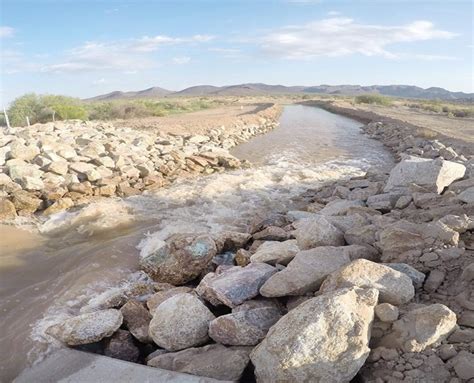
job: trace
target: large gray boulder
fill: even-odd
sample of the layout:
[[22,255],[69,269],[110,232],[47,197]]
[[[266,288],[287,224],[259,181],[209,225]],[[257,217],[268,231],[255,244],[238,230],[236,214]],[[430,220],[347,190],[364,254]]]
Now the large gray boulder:
[[168,370],[227,381],[239,381],[249,361],[249,354],[251,349],[247,347],[228,347],[218,344],[213,344],[198,348],[190,348],[182,351],[171,353],[167,353],[154,357],[147,362],[148,366],[157,367]]
[[202,345],[209,340],[208,333],[209,323],[216,318],[205,305],[195,296],[191,294],[183,293],[174,296],[166,300],[155,309],[153,317],[149,325],[149,333],[154,342],[159,346],[169,351],[176,351],[191,347]]
[[220,274],[210,273],[205,276],[201,281],[196,290],[199,295],[214,305],[223,304],[232,308],[241,304],[245,301],[250,299],[258,295],[261,286],[277,271],[276,268],[264,263],[252,263],[244,267],[236,266],[226,270]]
[[175,285],[181,285],[199,276],[216,254],[216,245],[213,239],[207,235],[201,235],[184,234],[173,236],[156,248],[151,251],[141,253],[140,265],[152,278],[160,282],[166,282]]
[[343,232],[333,225],[329,221],[325,216],[320,215],[316,215],[313,217],[300,220],[294,223],[296,229],[294,232],[298,247],[302,250],[306,250],[320,246],[342,246],[345,242]]
[[266,337],[251,353],[251,359],[255,367],[255,373],[258,382],[311,382],[332,383],[349,382],[357,373],[364,363],[370,352],[368,345],[378,292],[374,289],[345,288],[310,299],[296,307],[278,321],[270,330]]
[[320,290],[323,292],[336,290],[345,287],[353,286],[374,288],[379,290],[379,299],[381,303],[390,303],[394,305],[399,305],[409,302],[414,296],[414,289],[412,281],[407,275],[400,272],[389,267],[363,259],[358,259],[343,267],[328,276],[322,285]]
[[384,189],[385,192],[398,191],[405,191],[412,184],[416,184],[439,194],[449,185],[456,180],[463,178],[466,170],[464,165],[457,163],[440,159],[434,160],[416,157],[410,157],[403,160],[394,167],[390,172],[390,176]]
[[47,334],[59,340],[64,343],[73,346],[94,343],[99,341],[104,338],[109,337],[121,326],[123,319],[122,313],[119,310],[111,309],[78,315],[58,324],[53,325],[46,330]]
[[268,297],[278,297],[292,295],[302,295],[306,293],[316,291],[320,286],[323,281],[328,275],[351,261],[350,256],[344,247],[339,247],[325,246],[299,252],[286,268],[272,276],[267,280],[260,290],[261,295]]

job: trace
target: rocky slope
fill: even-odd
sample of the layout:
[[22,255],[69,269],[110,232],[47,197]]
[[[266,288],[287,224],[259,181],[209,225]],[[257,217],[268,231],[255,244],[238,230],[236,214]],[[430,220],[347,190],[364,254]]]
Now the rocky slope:
[[158,367],[227,381],[290,382],[348,382],[352,380],[368,382],[469,382],[474,380],[474,198],[473,160],[438,141],[412,135],[399,124],[371,121],[361,130],[391,148],[399,161],[389,174],[368,171],[365,176],[325,184],[300,196],[308,205],[304,211],[275,212],[265,219],[249,223],[248,231],[174,235],[142,251],[140,263],[143,270],[116,288],[95,297],[74,317],[51,326],[47,331],[51,336],[72,347],[84,347],[113,357]]
[[111,123],[75,121],[33,125],[29,128],[15,128],[0,132],[0,220],[12,220],[18,215],[30,215],[34,213],[48,215],[100,198],[117,196],[124,197],[161,188],[179,177],[187,177],[202,173],[206,174],[242,166],[241,162],[228,153],[228,149],[258,134],[264,133],[276,127],[281,108],[269,103],[265,108],[256,113],[233,119],[231,125],[211,128],[204,134],[167,134],[149,130],[145,131],[115,126]]

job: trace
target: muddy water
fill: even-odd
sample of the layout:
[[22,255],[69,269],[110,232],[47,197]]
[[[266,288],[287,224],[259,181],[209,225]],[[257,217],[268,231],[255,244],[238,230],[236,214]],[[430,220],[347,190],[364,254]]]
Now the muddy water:
[[358,122],[312,107],[294,105],[285,108],[278,128],[264,136],[257,137],[233,150],[233,154],[254,163],[252,168],[181,181],[166,189],[153,194],[93,204],[76,212],[58,214],[41,226],[41,235],[10,228],[0,227],[1,252],[0,259],[0,319],[2,324],[0,335],[0,378],[8,382],[29,364],[39,360],[51,349],[59,346],[43,333],[49,325],[77,313],[79,308],[93,295],[114,285],[137,269],[140,252],[153,247],[157,240],[161,240],[176,232],[213,232],[224,229],[244,230],[252,218],[274,211],[298,208],[300,203],[297,196],[308,187],[313,187],[322,181],[360,174],[370,166],[386,166],[392,164],[392,158],[379,143],[360,134]]

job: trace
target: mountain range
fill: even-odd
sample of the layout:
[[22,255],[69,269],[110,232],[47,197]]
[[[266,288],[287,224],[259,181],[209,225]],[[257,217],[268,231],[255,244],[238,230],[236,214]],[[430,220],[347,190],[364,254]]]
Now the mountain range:
[[307,86],[295,86],[269,85],[261,83],[250,83],[225,86],[200,85],[191,87],[178,91],[172,91],[158,87],[154,87],[138,91],[127,91],[129,92],[116,91],[87,99],[87,101],[110,100],[140,98],[176,97],[183,96],[243,96],[260,95],[295,94],[304,93],[311,94],[344,95],[379,94],[389,96],[407,98],[433,99],[450,100],[474,100],[474,93],[452,92],[442,88],[436,87],[424,88],[408,85],[373,85],[369,86],[351,85],[329,85]]

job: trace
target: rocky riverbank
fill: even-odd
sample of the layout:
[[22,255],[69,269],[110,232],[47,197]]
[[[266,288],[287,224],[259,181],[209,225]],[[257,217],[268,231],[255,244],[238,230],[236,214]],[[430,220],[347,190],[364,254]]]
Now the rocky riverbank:
[[164,241],[153,241],[141,249],[141,270],[119,286],[94,297],[73,317],[49,327],[47,333],[64,344],[147,365],[226,381],[293,382],[348,382],[355,378],[367,382],[461,382],[474,380],[474,193],[473,158],[439,141],[419,136],[400,121],[370,121],[361,130],[391,149],[399,161],[389,174],[370,171],[364,176],[329,183],[305,192],[306,210],[275,212],[264,219],[249,223],[248,231],[173,235]]
[[29,216],[33,214],[47,216],[97,199],[113,197],[126,197],[166,186],[178,178],[211,173],[237,168],[243,165],[238,159],[229,154],[228,149],[256,135],[267,132],[276,126],[282,108],[273,104],[266,104],[261,108],[256,107],[256,111],[226,121],[229,126],[214,126],[202,134],[180,134],[164,133],[156,129],[141,130],[115,126],[111,123],[73,121],[34,125],[30,127],[14,128],[0,131],[0,221],[14,220],[18,216]]

